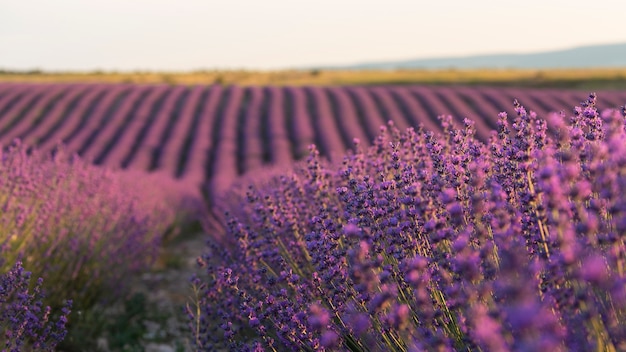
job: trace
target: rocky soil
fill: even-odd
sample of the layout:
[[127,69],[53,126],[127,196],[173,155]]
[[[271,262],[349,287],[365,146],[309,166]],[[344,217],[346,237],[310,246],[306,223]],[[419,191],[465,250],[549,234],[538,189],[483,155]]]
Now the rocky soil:
[[[182,352],[193,351],[187,318],[182,309],[186,303],[191,301],[192,294],[190,279],[194,273],[199,273],[201,269],[196,265],[196,258],[206,251],[206,242],[208,234],[199,232],[180,236],[165,245],[158,261],[153,269],[133,279],[132,285],[132,296],[145,305],[145,311],[122,322],[119,333],[109,331],[97,341],[99,350],[103,352],[128,351],[167,352]],[[124,330],[134,330],[140,332],[141,337],[128,338],[123,347],[119,345],[123,342]],[[124,315],[124,307],[121,305],[108,309],[112,316]]]

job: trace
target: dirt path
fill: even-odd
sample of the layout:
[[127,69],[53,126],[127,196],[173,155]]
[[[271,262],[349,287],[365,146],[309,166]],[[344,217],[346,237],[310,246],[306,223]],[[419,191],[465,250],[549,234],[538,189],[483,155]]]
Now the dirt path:
[[[183,312],[184,305],[189,302],[192,294],[190,283],[190,279],[194,273],[200,272],[196,264],[196,258],[206,252],[207,233],[196,233],[188,235],[182,235],[165,245],[158,261],[153,269],[134,278],[131,284],[132,292],[130,301],[135,305],[138,311],[133,314],[125,313],[122,305],[110,308],[110,312],[119,317],[121,324],[113,331],[107,331],[106,335],[98,339],[98,344],[100,351],[131,351],[164,352],[193,351],[187,318]],[[140,304],[145,309],[138,309]],[[135,336],[131,336],[133,331]]]

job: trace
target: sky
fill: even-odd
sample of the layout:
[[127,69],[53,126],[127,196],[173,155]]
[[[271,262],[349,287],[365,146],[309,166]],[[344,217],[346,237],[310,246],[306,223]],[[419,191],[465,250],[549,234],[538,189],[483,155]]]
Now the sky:
[[0,0],[0,69],[82,70],[129,71],[135,70],[186,71],[206,69],[257,69],[266,70],[352,64],[368,62],[497,53],[525,53],[570,48],[583,45],[621,43],[626,42],[624,19],[626,1],[620,0],[470,0],[378,0],[105,0]]

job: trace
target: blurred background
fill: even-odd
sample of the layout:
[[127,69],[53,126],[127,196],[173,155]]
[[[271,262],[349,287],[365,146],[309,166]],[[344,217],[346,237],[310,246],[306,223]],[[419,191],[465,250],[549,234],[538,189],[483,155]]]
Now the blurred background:
[[48,152],[59,142],[98,165],[114,168],[156,171],[209,190],[224,188],[236,177],[255,169],[282,166],[305,156],[309,144],[317,144],[323,156],[339,155],[352,147],[354,136],[369,144],[382,126],[390,120],[403,129],[424,124],[428,129],[441,130],[436,116],[451,114],[460,125],[465,117],[477,121],[477,137],[486,141],[500,111],[514,115],[514,98],[544,118],[551,112],[569,111],[597,90],[599,108],[618,108],[626,103],[626,31],[622,30],[626,3],[617,0],[577,1],[411,1],[333,0],[305,1],[271,0],[260,1],[138,0],[131,1],[29,0],[14,1],[0,0],[0,84],[0,136],[0,143],[6,144],[17,138]]

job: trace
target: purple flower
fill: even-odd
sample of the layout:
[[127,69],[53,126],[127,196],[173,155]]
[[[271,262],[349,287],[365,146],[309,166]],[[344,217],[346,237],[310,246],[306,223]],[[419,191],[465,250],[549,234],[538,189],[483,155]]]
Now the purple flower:
[[[371,147],[357,150],[338,163],[327,163],[313,147],[308,159],[282,178],[268,180],[245,196],[219,204],[230,212],[229,233],[239,241],[232,251],[213,251],[222,262],[218,268],[207,267],[202,300],[204,321],[233,322],[222,329],[234,340],[234,326],[241,327],[240,336],[250,336],[249,347],[256,340],[273,349],[430,350],[558,351],[595,349],[599,346],[619,350],[626,335],[626,292],[624,288],[626,259],[622,236],[626,227],[626,156],[622,153],[626,132],[624,116],[597,112],[593,94],[566,120],[564,114],[549,116],[547,122],[515,101],[512,124],[504,112],[497,117],[498,131],[492,133],[488,143],[476,140],[474,123],[464,120],[464,129],[457,129],[451,116],[438,117],[444,134],[414,128],[402,133],[393,126],[383,128]],[[218,275],[226,268],[231,270],[226,277]],[[199,334],[207,339],[213,336],[208,332]]]

